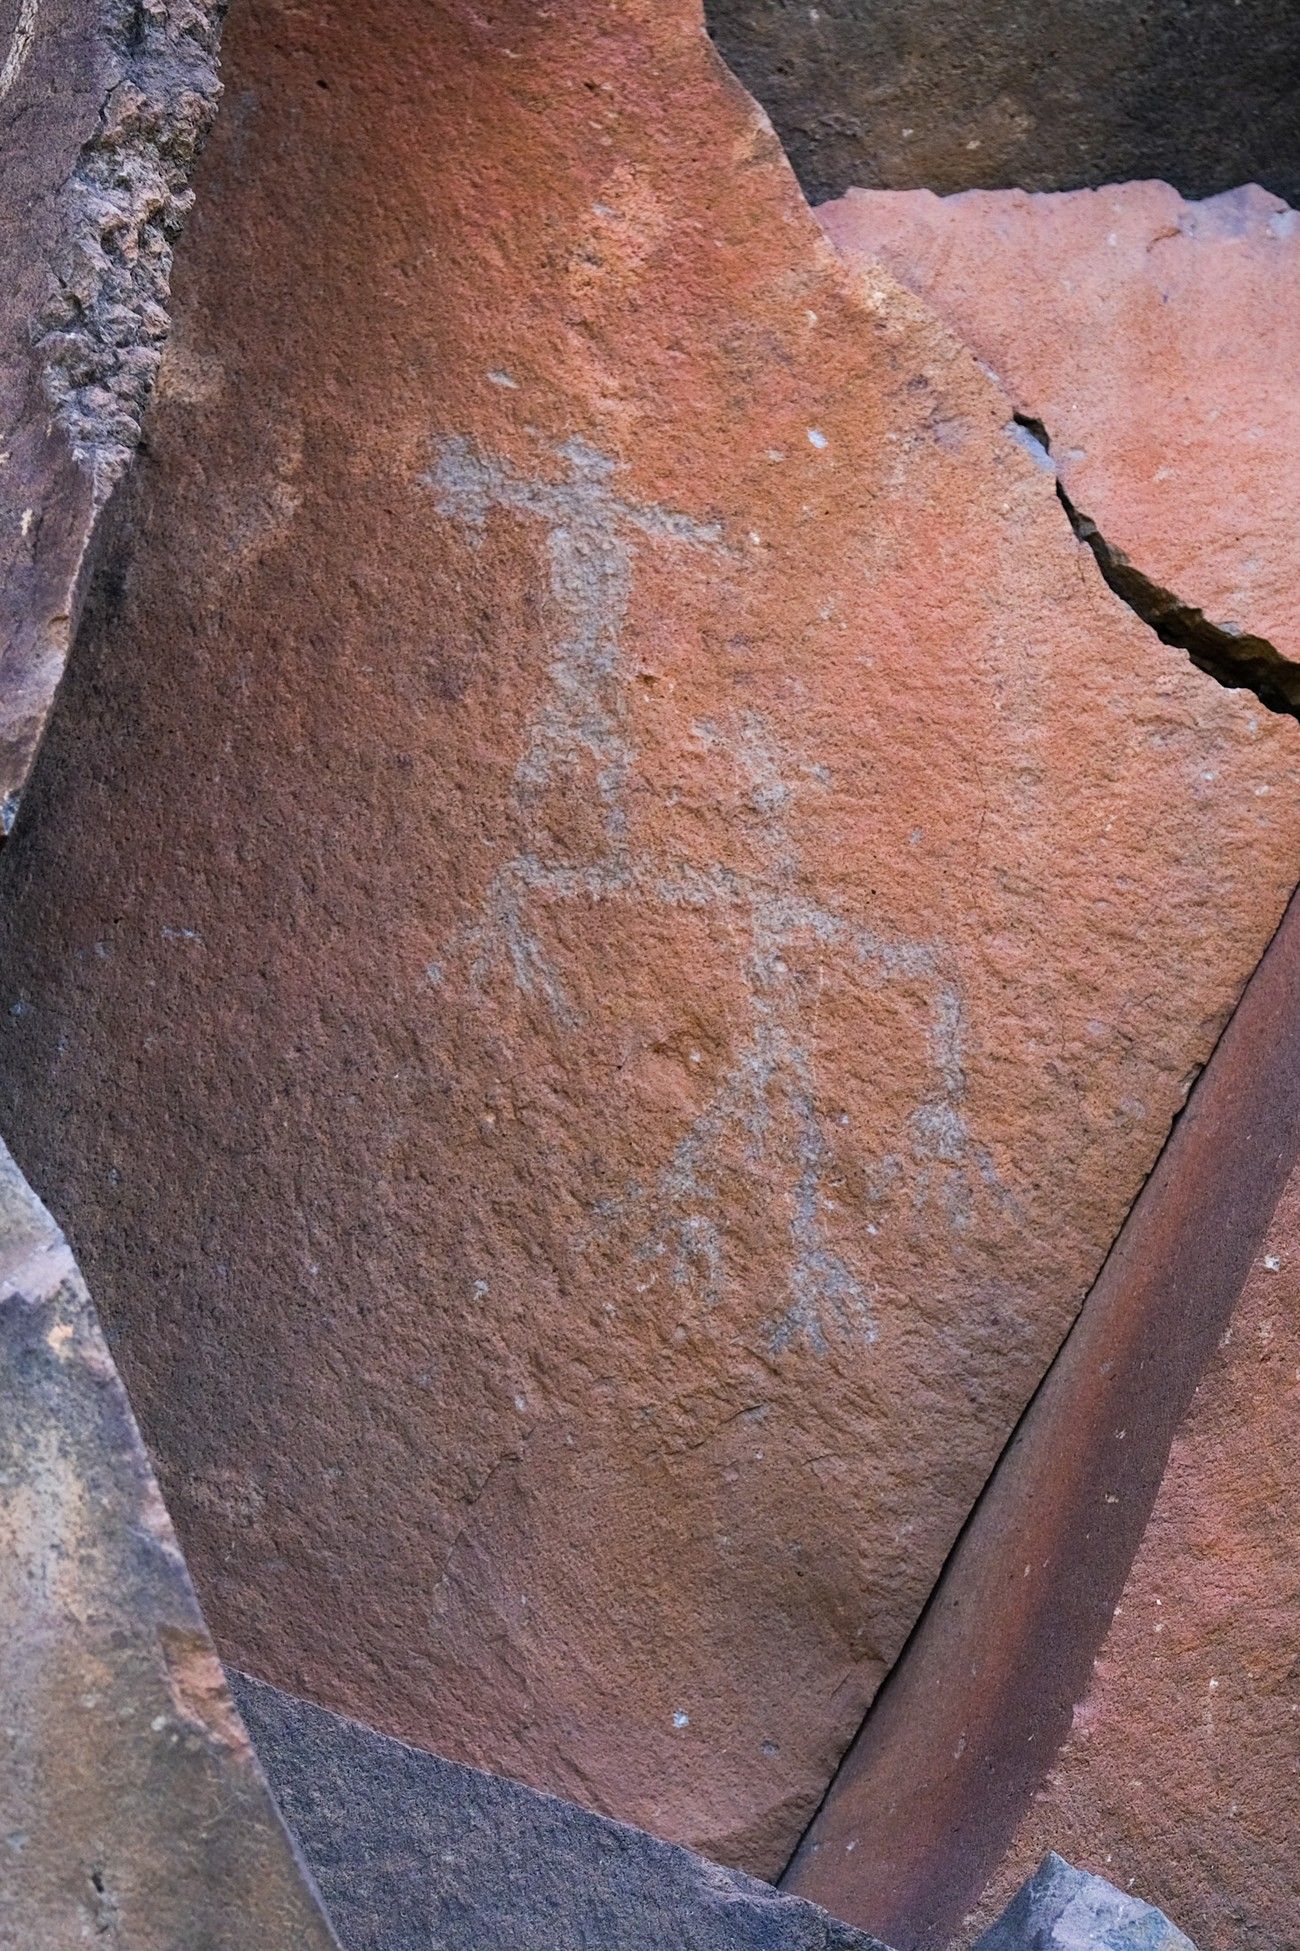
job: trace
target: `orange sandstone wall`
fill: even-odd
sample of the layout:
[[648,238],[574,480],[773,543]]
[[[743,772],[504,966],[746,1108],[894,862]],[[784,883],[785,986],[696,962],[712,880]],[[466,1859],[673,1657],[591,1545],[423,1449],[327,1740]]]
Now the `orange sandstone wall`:
[[225,111],[176,283],[178,319],[142,464],[2,880],[0,1121],[84,1257],[223,1650],[252,1672],[460,1759],[503,1770],[770,1875],[781,1867],[912,1623],[967,1510],[1061,1337],[1284,904],[1300,863],[1296,728],[1195,673],[1107,592],[995,383],[923,305],[881,272],[849,273],[818,231],[765,124],[718,64],[693,5],[245,4],[231,18]]

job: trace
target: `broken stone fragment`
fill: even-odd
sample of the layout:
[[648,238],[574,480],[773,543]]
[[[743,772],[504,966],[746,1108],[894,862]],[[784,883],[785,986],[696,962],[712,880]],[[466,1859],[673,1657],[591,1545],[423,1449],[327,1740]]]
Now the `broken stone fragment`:
[[174,240],[190,201],[186,182],[219,95],[215,65],[223,0],[0,0],[0,262],[4,269],[4,347],[0,368],[0,833],[8,833],[65,662],[95,521],[135,444],[166,331],[166,303]]
[[338,1951],[306,1871],[295,1854],[228,1693],[122,1388],[66,1243],[0,1147],[0,1717],[6,1747],[0,1777],[0,1943],[14,1951],[52,1951],[92,1942],[155,1951],[202,1946],[222,1951]]
[[1101,1262],[1285,903],[1300,866],[1300,734],[1163,646],[1106,588],[995,384],[932,312],[882,272],[849,273],[808,212],[768,128],[718,62],[694,4],[570,4],[560,26],[525,0],[472,10],[361,0],[349,7],[237,9],[227,52],[232,113],[219,124],[176,272],[177,319],[148,434],[0,889],[0,1120],[85,1256],[224,1654],[386,1730],[774,1876],[786,1861]]
[[1196,1951],[1190,1940],[1159,1910],[1097,1876],[1081,1871],[1052,1852],[1017,1894],[1002,1917],[979,1939],[974,1951]]
[[1300,548],[1300,390],[1279,376],[1300,370],[1300,213],[1253,185],[1192,204],[1163,182],[1139,182],[1052,196],[1004,190],[953,196],[852,191],[817,214],[849,261],[877,260],[939,311],[1005,383],[1021,414],[1044,429],[1064,492],[1116,588],[1168,638],[1230,681],[1245,681],[1275,705],[1300,710],[1300,614],[1295,571]]
[[279,1800],[310,1862],[347,1951],[568,1951],[813,1951],[888,1951],[879,1941],[755,1880],[567,1802],[403,1744],[232,1671],[231,1686]]

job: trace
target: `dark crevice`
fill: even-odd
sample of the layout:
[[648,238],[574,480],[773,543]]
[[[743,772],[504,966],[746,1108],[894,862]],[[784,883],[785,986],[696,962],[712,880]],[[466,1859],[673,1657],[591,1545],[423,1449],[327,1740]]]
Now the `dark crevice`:
[[[1057,496],[1077,537],[1088,545],[1108,586],[1163,643],[1186,652],[1196,667],[1227,688],[1250,690],[1269,711],[1300,718],[1300,668],[1265,638],[1213,622],[1200,609],[1183,601],[1142,572],[1105,538],[1091,518],[1072,502],[1055,468]],[[1041,420],[1017,412],[1013,421],[1051,457],[1050,437]]]

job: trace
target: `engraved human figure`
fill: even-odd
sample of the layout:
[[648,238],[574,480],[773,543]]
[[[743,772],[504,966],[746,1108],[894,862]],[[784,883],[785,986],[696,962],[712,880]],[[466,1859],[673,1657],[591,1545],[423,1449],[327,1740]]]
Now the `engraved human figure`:
[[[617,497],[614,463],[579,440],[559,447],[566,480],[528,478],[459,439],[441,441],[430,476],[440,512],[478,531],[497,507],[535,516],[545,524],[550,593],[564,624],[512,783],[525,844],[494,871],[479,920],[457,934],[429,977],[440,984],[450,956],[463,955],[476,985],[504,958],[521,992],[541,998],[559,1022],[575,1026],[580,1014],[542,948],[531,918],[536,901],[629,901],[719,914],[739,941],[748,1024],[713,1097],[687,1128],[650,1189],[634,1183],[600,1204],[598,1225],[642,1212],[645,1224],[638,1257],[663,1264],[672,1283],[714,1306],[727,1281],[725,1228],[718,1188],[727,1140],[737,1140],[757,1170],[779,1124],[794,1171],[789,1195],[787,1295],[767,1331],[773,1354],[800,1344],[824,1353],[831,1334],[868,1346],[876,1337],[869,1286],[832,1246],[828,1224],[834,1145],[819,1104],[803,1001],[788,955],[807,944],[878,981],[919,983],[930,995],[927,1041],[934,1086],[912,1116],[907,1155],[877,1161],[886,1178],[911,1173],[915,1202],[928,1201],[935,1163],[951,1168],[943,1176],[951,1217],[960,1225],[981,1183],[1001,1197],[992,1163],[965,1128],[960,998],[934,944],[892,940],[802,893],[788,814],[796,769],[758,712],[695,726],[696,736],[723,756],[759,820],[760,869],[664,862],[629,841],[625,792],[636,755],[627,724],[623,638],[637,536],[691,548],[725,548],[721,526]],[[535,815],[541,791],[583,756],[595,764],[604,852],[595,860],[558,860],[541,845]]]

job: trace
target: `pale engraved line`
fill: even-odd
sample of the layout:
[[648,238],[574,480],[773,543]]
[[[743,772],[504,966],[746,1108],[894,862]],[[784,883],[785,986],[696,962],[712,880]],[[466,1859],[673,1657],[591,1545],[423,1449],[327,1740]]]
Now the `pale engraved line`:
[[[603,859],[581,864],[544,859],[525,848],[495,870],[479,921],[457,931],[447,950],[470,951],[470,981],[478,986],[503,956],[521,993],[541,997],[558,1022],[572,1029],[582,1020],[529,923],[530,898],[604,902],[646,899],[670,909],[705,909],[734,916],[748,942],[740,955],[751,1014],[749,1030],[712,1098],[677,1144],[650,1192],[638,1184],[599,1205],[603,1224],[651,1200],[660,1220],[637,1250],[643,1260],[661,1259],[674,1287],[697,1283],[706,1307],[718,1302],[725,1277],[722,1233],[707,1209],[717,1204],[717,1150],[728,1130],[740,1132],[757,1163],[774,1117],[793,1127],[795,1176],[790,1223],[789,1304],[767,1327],[774,1356],[799,1343],[825,1354],[831,1330],[868,1345],[878,1338],[870,1293],[833,1250],[826,1223],[832,1145],[820,1111],[794,982],[783,952],[800,940],[817,942],[880,982],[919,980],[930,992],[929,1048],[937,1088],[917,1106],[909,1122],[908,1151],[876,1162],[886,1177],[914,1173],[913,1202],[928,1205],[940,1176],[953,1225],[964,1226],[978,1185],[1005,1201],[991,1158],[970,1134],[963,1115],[962,1008],[956,984],[943,974],[938,944],[884,939],[853,918],[806,898],[797,887],[798,860],[786,825],[787,769],[760,715],[744,712],[736,725],[700,724],[695,732],[730,757],[766,833],[766,862],[758,877],[717,864],[664,866],[628,847],[623,799],[634,753],[626,729],[621,635],[629,600],[634,551],[627,532],[694,547],[727,548],[720,527],[657,507],[625,503],[612,492],[616,464],[578,440],[557,449],[570,477],[557,483],[527,478],[456,437],[439,442],[436,466],[424,479],[435,491],[440,512],[479,532],[492,508],[514,509],[544,522],[551,593],[564,624],[515,774],[516,804],[528,828],[539,791],[577,757],[594,761],[606,851]],[[428,969],[435,987],[445,978],[444,961]]]

